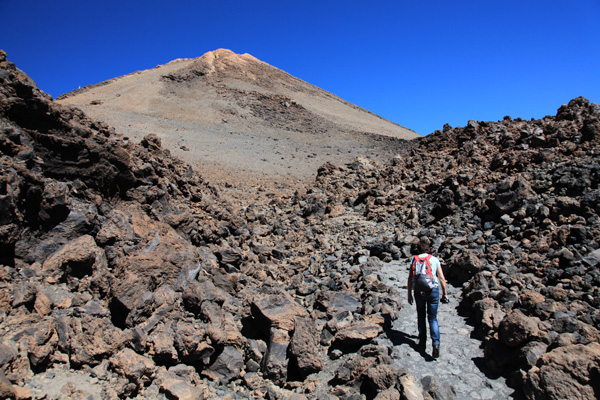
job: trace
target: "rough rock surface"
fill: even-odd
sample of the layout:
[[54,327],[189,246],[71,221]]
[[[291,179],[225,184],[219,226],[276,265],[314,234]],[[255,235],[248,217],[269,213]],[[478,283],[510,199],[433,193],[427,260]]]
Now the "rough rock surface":
[[[462,392],[460,379],[452,383],[452,373],[421,377],[417,360],[401,359],[415,322],[406,319],[402,280],[391,280],[390,266],[408,262],[410,245],[418,238],[429,237],[453,286],[454,304],[475,328],[448,326],[464,336],[476,336],[483,350],[479,360],[468,360],[471,350],[443,352],[439,362],[472,373],[503,394],[530,398],[598,398],[600,361],[599,336],[600,194],[600,107],[580,97],[559,108],[556,116],[530,121],[471,122],[464,128],[449,128],[396,148],[398,156],[382,166],[360,158],[347,165],[324,164],[313,182],[291,194],[256,188],[236,197],[234,187],[212,185],[163,147],[157,135],[148,135],[138,144],[128,142],[103,123],[91,120],[75,108],[56,104],[0,53],[0,391],[8,398],[24,398],[290,398],[455,398]],[[495,398],[483,387],[473,392],[480,398]],[[481,378],[477,371],[504,377],[500,379]],[[436,158],[425,157],[429,148],[436,148]],[[514,394],[502,384],[503,379],[516,390]]]

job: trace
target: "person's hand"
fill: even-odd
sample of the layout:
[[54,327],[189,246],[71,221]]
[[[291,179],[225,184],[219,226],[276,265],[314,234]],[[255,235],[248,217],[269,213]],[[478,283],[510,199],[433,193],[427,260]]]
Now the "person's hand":
[[441,302],[445,304],[448,303],[449,303],[449,299],[447,295],[443,295],[441,299]]
[[411,306],[413,303],[413,297],[411,293],[409,291],[408,298],[408,302]]

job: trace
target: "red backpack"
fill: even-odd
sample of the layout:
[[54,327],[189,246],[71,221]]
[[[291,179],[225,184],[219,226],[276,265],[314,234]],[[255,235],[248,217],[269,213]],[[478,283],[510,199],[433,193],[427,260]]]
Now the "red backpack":
[[431,291],[435,286],[435,280],[433,276],[432,271],[430,259],[433,255],[429,254],[424,257],[414,256],[412,266],[411,264],[411,269],[413,280],[413,287],[414,291]]

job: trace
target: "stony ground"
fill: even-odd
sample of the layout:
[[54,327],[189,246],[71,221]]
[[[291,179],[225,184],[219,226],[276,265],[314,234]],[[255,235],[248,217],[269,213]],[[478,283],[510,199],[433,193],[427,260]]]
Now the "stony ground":
[[[528,399],[598,398],[600,369],[600,272],[600,107],[580,97],[559,108],[556,116],[533,121],[505,119],[496,123],[471,121],[465,128],[446,128],[405,147],[404,152],[380,166],[363,157],[345,165],[323,164],[312,183],[291,193],[278,186],[253,186],[244,194],[242,185],[210,183],[163,147],[159,135],[146,135],[139,144],[131,143],[102,122],[90,120],[80,110],[55,104],[0,52],[0,337],[0,398],[147,399],[243,398],[372,400],[401,399],[507,398],[512,395],[503,382],[484,369],[500,374]],[[451,289],[452,304],[441,306],[442,357],[435,361],[413,349],[416,332],[414,308],[405,305],[405,265],[418,238],[428,238],[452,280],[461,283]],[[456,309],[459,302],[474,314],[472,321]],[[422,156],[429,147],[438,150],[434,160]]]
[[[429,376],[435,376],[441,384],[454,386],[457,399],[506,399],[512,396],[513,390],[506,385],[504,378],[490,374],[483,364],[483,351],[480,340],[476,339],[473,327],[468,324],[468,318],[459,311],[459,302],[461,294],[461,288],[448,284],[448,290],[450,302],[446,304],[440,304],[438,315],[441,337],[441,348],[440,357],[435,361],[431,356],[431,344],[429,336],[426,354],[417,351],[418,334],[417,325],[417,315],[415,307],[407,304],[400,310],[400,316],[387,333],[394,345],[392,356],[394,363],[408,369],[415,378],[420,380]],[[384,282],[398,289],[401,293],[406,294],[406,281],[408,274],[406,262],[394,261],[384,264],[381,273],[385,278]]]

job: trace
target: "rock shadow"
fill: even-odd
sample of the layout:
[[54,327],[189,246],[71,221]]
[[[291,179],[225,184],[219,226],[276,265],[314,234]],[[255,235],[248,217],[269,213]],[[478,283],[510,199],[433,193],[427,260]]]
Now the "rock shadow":
[[486,365],[485,358],[483,357],[473,357],[472,360],[475,365],[488,379],[495,380],[503,377],[501,374],[495,373],[490,370]]

